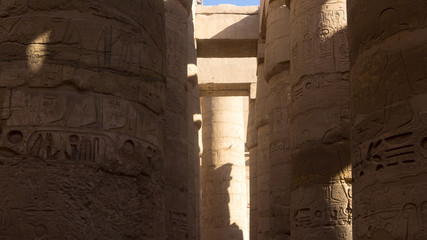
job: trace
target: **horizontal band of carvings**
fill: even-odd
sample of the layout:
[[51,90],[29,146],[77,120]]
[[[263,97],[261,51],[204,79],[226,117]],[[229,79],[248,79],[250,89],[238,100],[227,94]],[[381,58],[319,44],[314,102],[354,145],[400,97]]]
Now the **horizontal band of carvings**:
[[251,83],[222,83],[218,84],[214,83],[210,83],[208,84],[201,84],[199,85],[199,89],[200,97],[206,97],[231,96],[250,96]]
[[213,57],[257,57],[257,44],[258,44],[256,39],[197,39],[197,55],[202,58]]

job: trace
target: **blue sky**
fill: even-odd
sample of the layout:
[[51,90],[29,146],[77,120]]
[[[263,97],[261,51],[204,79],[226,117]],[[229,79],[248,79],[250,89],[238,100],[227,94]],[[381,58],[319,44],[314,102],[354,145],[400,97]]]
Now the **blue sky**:
[[203,5],[207,6],[211,5],[226,4],[231,4],[239,6],[247,6],[258,5],[260,4],[260,0],[203,0]]

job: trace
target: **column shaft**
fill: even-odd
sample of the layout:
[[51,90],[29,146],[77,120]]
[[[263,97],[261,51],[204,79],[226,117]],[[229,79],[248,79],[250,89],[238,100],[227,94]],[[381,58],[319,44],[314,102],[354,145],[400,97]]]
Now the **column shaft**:
[[349,142],[349,116],[348,77],[348,67],[346,0],[290,0],[291,18],[291,42],[292,46],[291,65],[292,98],[291,115],[291,197],[292,239],[335,240],[352,239],[351,214],[351,176]]
[[188,14],[187,9],[177,0],[165,0],[165,9],[167,64],[166,111],[166,125],[165,144],[167,148],[164,165],[165,171],[165,221],[166,239],[170,240],[177,239],[187,239],[192,233],[194,229],[194,224],[190,218],[191,212],[188,203],[191,199],[190,197],[188,179],[189,175],[194,174],[189,168],[190,163],[189,160],[190,153],[188,147],[189,143],[187,126],[190,120],[187,114],[188,110],[187,81],[187,58],[188,44],[187,40]]
[[256,240],[258,237],[258,218],[257,205],[258,200],[257,173],[258,146],[258,135],[255,126],[255,100],[250,99],[249,104],[248,128],[246,146],[249,152],[249,156],[250,182],[250,216],[249,220],[250,224],[250,240]]
[[163,1],[129,1],[125,4],[120,0],[102,1],[45,1],[27,0],[1,2],[0,19],[0,30],[0,100],[1,124],[0,147],[0,175],[2,219],[0,235],[6,239],[164,239],[163,164],[163,132],[164,90],[165,84],[164,69],[165,47],[164,10]]
[[400,1],[389,1],[383,0],[372,2],[353,0],[348,2],[349,16],[349,37],[351,45],[351,78],[350,87],[352,127],[351,132],[351,147],[354,183],[354,240],[371,239],[375,240],[384,239],[427,239],[427,113],[427,27],[426,23],[427,2],[422,0]]
[[202,239],[207,240],[227,239],[234,240],[240,240],[247,239],[248,226],[247,215],[246,179],[245,170],[244,139],[243,104],[242,97],[205,97],[201,100],[203,121],[202,129],[203,139],[202,178]]
[[266,240],[271,239],[270,224],[270,180],[270,142],[269,133],[270,131],[268,115],[269,111],[269,96],[268,98],[269,88],[268,84],[264,78],[264,64],[259,64],[258,69],[257,94],[255,113],[255,128],[257,129],[258,141],[257,177],[258,185],[257,183],[258,200],[257,204],[258,218],[258,240]]
[[264,76],[269,85],[268,106],[269,125],[270,129],[269,136],[270,180],[269,178],[270,198],[270,221],[271,239],[290,239],[290,174],[289,127],[290,83],[290,19],[289,10],[286,6],[284,0],[276,0],[271,2],[268,6],[266,25],[265,62]]

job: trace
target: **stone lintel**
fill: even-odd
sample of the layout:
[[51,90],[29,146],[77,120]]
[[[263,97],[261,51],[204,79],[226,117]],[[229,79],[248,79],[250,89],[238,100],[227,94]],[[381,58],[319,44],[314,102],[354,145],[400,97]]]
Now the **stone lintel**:
[[210,57],[216,58],[229,57],[233,58],[236,57],[257,57],[257,39],[197,39],[197,51],[198,57],[205,57],[203,58]]
[[[198,39],[258,39],[259,18],[258,7],[249,7],[250,11],[239,11],[235,9],[245,8],[247,7],[237,7],[233,6],[228,11],[213,11],[201,12],[199,7],[197,7],[198,10],[196,14],[196,23],[195,38]],[[203,7],[201,8],[216,9],[222,9],[222,7]]]
[[203,14],[207,15],[214,14],[238,14],[251,15],[255,15],[259,14],[259,6],[237,6],[230,4],[221,4],[217,6],[197,6],[196,9],[196,14]]
[[251,83],[209,83],[207,84],[200,84],[199,87],[200,97],[209,97],[230,96],[250,96],[251,92]]

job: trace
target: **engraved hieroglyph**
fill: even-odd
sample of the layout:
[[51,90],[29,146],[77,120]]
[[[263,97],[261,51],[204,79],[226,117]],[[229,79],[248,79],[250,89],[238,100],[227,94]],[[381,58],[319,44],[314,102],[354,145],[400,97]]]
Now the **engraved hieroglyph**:
[[352,235],[351,217],[351,176],[349,142],[349,123],[350,125],[348,94],[348,58],[346,2],[342,0],[335,1],[323,0],[290,0],[292,34],[291,32],[291,80],[292,84],[291,103],[291,205],[292,239],[314,239],[318,240],[351,239]]
[[164,103],[164,11],[163,2],[153,0],[143,1],[84,1],[31,1],[10,0],[1,2],[0,13],[0,110],[1,119],[0,150],[1,220],[0,237],[6,239],[162,239],[164,234],[163,175],[163,126],[161,122]]
[[166,119],[165,146],[168,146],[168,151],[165,152],[164,166],[165,172],[165,219],[166,239],[188,239],[194,228],[192,220],[190,217],[192,208],[188,208],[188,204],[191,199],[189,193],[189,187],[188,180],[191,175],[189,157],[187,121],[191,121],[188,117],[187,59],[188,43],[187,23],[188,13],[179,0],[165,0],[166,45],[167,74],[166,91],[166,100],[165,115]]
[[269,137],[269,178],[270,202],[269,224],[270,228],[271,239],[290,239],[290,162],[289,135],[290,131],[289,124],[290,89],[290,19],[289,10],[286,6],[284,0],[277,0],[269,3],[264,13],[266,21],[265,60],[264,76],[268,84],[268,101]]
[[379,1],[371,2],[352,0],[348,2],[349,12],[349,27],[351,74],[350,90],[352,127],[351,132],[351,150],[354,185],[354,240],[375,239],[399,239],[416,240],[427,239],[427,160],[427,110],[426,106],[427,98],[427,24],[427,2],[421,0],[405,1]]

